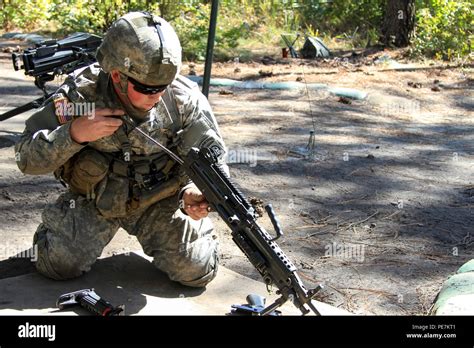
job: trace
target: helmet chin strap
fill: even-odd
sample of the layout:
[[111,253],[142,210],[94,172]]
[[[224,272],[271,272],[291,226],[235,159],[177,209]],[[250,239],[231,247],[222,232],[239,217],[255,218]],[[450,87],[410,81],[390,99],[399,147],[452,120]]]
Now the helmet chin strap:
[[128,89],[128,79],[120,73],[120,79],[118,83],[117,83],[112,80],[113,85],[116,87],[115,90],[119,95],[119,99],[124,108],[128,115],[140,122],[145,121],[149,112],[149,111],[140,110],[133,105],[130,100],[127,93]]

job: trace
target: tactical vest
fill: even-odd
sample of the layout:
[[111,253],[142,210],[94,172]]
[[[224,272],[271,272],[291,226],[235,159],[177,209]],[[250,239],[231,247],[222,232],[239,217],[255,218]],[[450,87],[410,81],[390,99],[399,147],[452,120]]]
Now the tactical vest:
[[[55,176],[72,191],[80,194],[91,200],[95,200],[97,209],[107,218],[122,217],[178,193],[180,188],[186,184],[186,180],[179,172],[179,166],[164,152],[148,155],[137,155],[132,153],[132,148],[128,136],[132,129],[128,124],[124,123],[115,133],[121,144],[121,151],[114,153],[102,152],[89,147],[85,147],[62,167],[55,171]],[[168,88],[161,101],[165,105],[172,122],[171,126],[172,142],[168,147],[173,151],[179,145],[182,128],[183,110],[179,110],[171,88]],[[182,88],[193,88],[180,79],[176,79],[175,83],[182,84]]]

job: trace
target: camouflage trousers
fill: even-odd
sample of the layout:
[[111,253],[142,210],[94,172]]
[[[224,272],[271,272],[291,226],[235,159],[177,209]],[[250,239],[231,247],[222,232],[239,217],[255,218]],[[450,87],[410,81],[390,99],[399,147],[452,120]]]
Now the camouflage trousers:
[[213,226],[209,217],[196,221],[185,215],[177,208],[177,196],[167,198],[125,218],[106,219],[97,210],[94,202],[71,192],[66,192],[59,197],[55,203],[50,205],[43,211],[42,221],[35,234],[33,243],[37,244],[38,250],[37,270],[45,276],[55,279],[67,279],[77,277],[88,271],[121,226],[130,234],[136,236],[146,254],[153,257],[153,264],[168,275],[170,279],[191,287],[203,287],[216,276],[218,264],[218,243],[213,234]]

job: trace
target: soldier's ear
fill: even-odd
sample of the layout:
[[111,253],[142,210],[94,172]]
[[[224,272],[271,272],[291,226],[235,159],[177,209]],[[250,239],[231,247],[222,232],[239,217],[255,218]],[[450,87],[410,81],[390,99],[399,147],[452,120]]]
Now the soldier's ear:
[[113,82],[115,83],[119,83],[120,81],[120,72],[118,70],[112,69],[114,70],[111,70],[110,74]]

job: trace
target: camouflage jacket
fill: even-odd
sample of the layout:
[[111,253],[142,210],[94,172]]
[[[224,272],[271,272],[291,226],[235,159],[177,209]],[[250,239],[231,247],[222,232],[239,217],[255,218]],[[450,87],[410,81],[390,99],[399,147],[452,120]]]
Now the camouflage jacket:
[[[65,116],[63,111],[58,111],[58,105],[64,108],[81,106],[85,108],[102,108],[123,109],[110,81],[110,77],[97,63],[77,71],[68,77],[65,82],[50,99],[26,121],[26,127],[15,147],[17,163],[22,173],[39,175],[54,172],[75,155],[86,147],[110,154],[121,154],[123,143],[117,132],[111,135],[86,144],[76,143],[70,136],[71,117]],[[225,151],[225,146],[215,118],[207,100],[198,89],[196,84],[182,76],[178,76],[168,88],[158,104],[148,112],[147,117],[137,126],[165,146],[176,144],[175,152],[183,158],[191,147],[218,146]],[[161,148],[151,142],[133,128],[125,130],[133,155],[148,156],[162,152]]]

